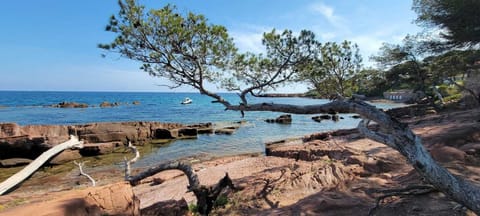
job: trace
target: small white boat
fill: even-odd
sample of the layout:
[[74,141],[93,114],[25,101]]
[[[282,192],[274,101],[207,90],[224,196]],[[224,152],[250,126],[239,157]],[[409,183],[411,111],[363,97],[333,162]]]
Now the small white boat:
[[192,103],[192,100],[190,98],[186,97],[181,103],[182,104],[188,104]]

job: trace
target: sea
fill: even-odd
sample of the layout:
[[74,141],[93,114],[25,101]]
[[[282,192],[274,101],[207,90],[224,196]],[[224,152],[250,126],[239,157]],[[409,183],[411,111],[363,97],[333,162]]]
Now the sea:
[[[173,122],[188,124],[211,122],[217,125],[226,125],[243,120],[247,122],[232,135],[199,135],[198,139],[177,140],[171,143],[154,148],[148,155],[144,155],[134,166],[140,167],[165,161],[188,157],[214,157],[250,153],[265,153],[265,143],[290,138],[297,138],[314,133],[339,129],[354,128],[360,120],[350,117],[354,114],[340,114],[344,118],[337,122],[329,121],[315,122],[310,118],[316,115],[292,115],[292,124],[274,124],[265,122],[266,119],[277,117],[284,113],[259,111],[251,112],[246,112],[243,119],[238,111],[225,111],[223,105],[216,103],[212,103],[212,98],[196,93],[146,92],[89,92],[25,91],[0,91],[0,122],[13,122],[22,125],[45,125],[60,124],[65,125],[101,122],[146,121]],[[322,99],[298,98],[289,97],[283,98],[248,97],[249,103],[276,103],[302,105],[322,104],[330,101]],[[57,108],[50,106],[64,101],[90,104],[89,108]],[[220,95],[233,104],[237,104],[241,101],[235,93],[221,93]],[[377,107],[387,109],[402,106],[402,104],[388,103],[375,103]],[[119,106],[104,108],[98,107],[104,101],[120,103]],[[194,101],[187,105],[180,104],[187,97]],[[141,103],[137,105],[133,105],[134,100]]]

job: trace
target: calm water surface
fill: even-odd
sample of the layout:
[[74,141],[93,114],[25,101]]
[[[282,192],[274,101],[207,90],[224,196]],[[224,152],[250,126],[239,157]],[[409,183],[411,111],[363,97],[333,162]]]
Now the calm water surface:
[[[100,92],[47,92],[25,91],[0,91],[0,122],[15,122],[21,125],[36,124],[79,124],[95,122],[150,121],[189,123],[210,122],[221,124],[242,120],[240,113],[235,111],[224,111],[224,107],[220,104],[211,102],[211,98],[195,93]],[[342,114],[343,119],[338,122],[326,121],[318,123],[311,120],[312,115],[292,115],[293,120],[292,125],[270,124],[263,121],[268,118],[274,118],[282,114],[273,112],[247,112],[244,119],[248,123],[232,135],[202,135],[194,140],[179,140],[163,147],[155,148],[150,155],[143,156],[136,166],[144,166],[166,160],[171,160],[179,158],[200,155],[207,157],[246,153],[263,152],[265,142],[294,137],[299,137],[316,132],[345,128],[355,127],[359,120],[350,118],[351,114]],[[328,102],[327,100],[302,98],[250,98],[249,103],[257,103],[261,102],[303,105],[320,104]],[[49,106],[64,101],[68,101],[88,104],[94,107],[76,109],[54,108]],[[101,108],[97,106],[104,101],[123,103],[119,106],[110,108]],[[239,103],[238,97],[234,94],[221,94],[232,103]],[[398,104],[375,104],[380,108],[389,108],[402,105]],[[186,97],[192,98],[193,103],[188,105],[179,104]],[[139,101],[141,105],[132,105],[132,101]]]

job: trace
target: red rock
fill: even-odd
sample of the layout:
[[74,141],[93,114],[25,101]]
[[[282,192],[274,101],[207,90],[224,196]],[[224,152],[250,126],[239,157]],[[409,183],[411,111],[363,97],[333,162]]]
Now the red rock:
[[110,142],[108,143],[102,143],[88,144],[84,144],[84,147],[81,149],[79,151],[82,156],[91,156],[102,155],[112,153],[114,152],[115,148],[119,147],[123,145],[123,143],[119,142]]
[[[87,147],[86,154],[91,155],[105,154],[113,151],[111,144],[113,142],[117,145],[126,144],[129,140],[136,145],[140,145],[156,138],[158,131],[164,131],[170,135],[169,139],[192,138],[196,138],[198,129],[186,127],[180,124],[172,123],[146,122],[118,122],[116,123],[99,123],[65,126],[67,125],[29,125],[21,127],[13,123],[8,123],[0,124],[0,159],[17,158],[28,158],[33,159],[53,146],[64,142],[69,139],[69,134],[76,135],[87,144],[96,143],[103,143],[93,147]],[[72,153],[63,153],[68,158],[73,158],[77,159],[77,157],[72,157]],[[62,160],[60,161],[66,161],[71,159]]]
[[67,149],[62,152],[49,161],[50,164],[57,165],[62,164],[75,160],[82,158],[82,156],[79,152],[78,150],[73,150]]
[[156,203],[148,207],[142,209],[141,211],[141,215],[144,216],[173,216],[188,215],[188,205],[184,198],[183,200],[170,200]]
[[53,105],[52,106],[52,107],[61,108],[88,108],[88,104],[83,103],[71,102],[64,102],[66,101]]
[[430,149],[430,153],[435,160],[439,162],[446,163],[446,162],[459,161],[463,162],[465,161],[466,153],[463,151],[453,147],[447,146],[435,147],[435,146]]
[[[8,210],[2,213],[2,215],[7,216],[27,215],[44,216],[77,215],[81,216],[94,215],[131,215],[133,216],[140,215],[139,210],[139,201],[134,194],[131,185],[125,182],[118,183],[99,187],[94,187],[81,190],[71,191],[64,193],[50,196],[52,199],[42,202],[28,204],[19,206]],[[49,197],[45,197],[47,200]]]
[[1,123],[0,126],[0,137],[5,137],[20,136],[20,127],[18,124],[14,123]]

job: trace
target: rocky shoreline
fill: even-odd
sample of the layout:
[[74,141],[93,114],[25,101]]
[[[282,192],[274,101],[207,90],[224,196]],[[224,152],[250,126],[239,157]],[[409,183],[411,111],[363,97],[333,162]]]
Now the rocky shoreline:
[[96,123],[73,125],[32,125],[20,126],[15,123],[0,123],[0,167],[5,167],[20,166],[37,157],[42,153],[54,146],[68,140],[70,135],[78,136],[85,143],[83,149],[70,149],[64,151],[48,162],[53,165],[66,163],[84,157],[103,155],[115,152],[117,148],[123,147],[130,142],[134,145],[140,146],[151,143],[156,144],[163,144],[178,139],[195,139],[200,134],[232,134],[239,128],[242,122],[232,123],[232,126],[221,128],[217,128],[211,123],[203,123],[188,125],[176,123],[144,122],[111,122],[109,123]]
[[[355,129],[345,129],[314,134],[298,139],[288,139],[266,144],[266,155],[247,155],[216,158],[205,161],[194,159],[186,159],[192,162],[202,184],[209,185],[213,184],[227,172],[241,191],[226,191],[228,203],[224,206],[214,210],[213,214],[272,215],[288,215],[309,212],[313,214],[346,215],[367,213],[381,190],[408,186],[412,184],[422,184],[421,180],[400,154],[384,145],[361,137]],[[71,188],[87,188],[88,180],[78,176],[78,171],[72,170],[27,181],[20,189],[9,195],[0,197],[0,208],[5,205],[9,210],[4,215],[16,215],[42,207],[65,213],[62,203],[69,202],[73,199],[85,200],[84,204],[72,204],[72,208],[81,211],[101,212],[101,214],[123,214],[120,212],[130,212],[134,215],[159,215],[168,215],[172,213],[179,215],[188,215],[188,204],[194,201],[193,195],[186,191],[187,180],[180,171],[166,171],[146,179],[140,185],[133,187],[122,182],[122,170],[107,168],[94,170],[90,173],[103,186],[78,190]],[[478,130],[479,109],[439,113],[432,113],[428,107],[409,107],[390,112],[400,120],[410,125],[416,134],[420,135],[433,157],[454,173],[473,181],[480,181],[478,156],[480,152]],[[437,193],[409,198],[398,198],[381,208],[378,213],[382,215],[409,215],[419,213],[426,215],[453,215],[469,213],[463,209],[455,209],[455,203]],[[96,201],[101,200],[115,200],[111,193],[106,193],[112,188],[124,195],[126,201],[119,202],[121,206],[113,207]],[[42,189],[40,181],[56,181],[58,192]],[[185,125],[170,125],[170,130],[177,130]],[[95,194],[95,200],[88,194]]]

